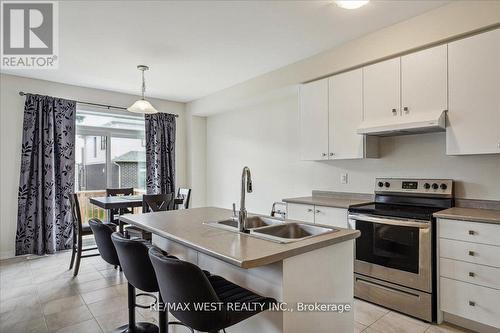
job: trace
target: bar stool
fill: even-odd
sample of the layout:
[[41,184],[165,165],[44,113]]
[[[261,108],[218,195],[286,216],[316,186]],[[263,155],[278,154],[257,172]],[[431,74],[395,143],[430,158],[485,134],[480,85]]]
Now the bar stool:
[[[96,245],[102,259],[108,263],[116,267],[120,265],[118,256],[114,245],[111,239],[111,236],[115,228],[111,227],[110,224],[106,224],[102,223],[99,219],[93,218],[88,221],[90,227],[94,236]],[[113,223],[112,226],[116,227]]]
[[[158,301],[154,295],[148,294],[140,294],[136,295],[136,287],[148,293],[158,292],[159,288],[156,279],[155,273],[152,267],[150,259],[148,257],[148,246],[144,240],[138,239],[128,239],[116,232],[110,236],[114,245],[122,268],[125,276],[128,281],[128,311],[129,323],[114,330],[113,332],[125,332],[158,333],[158,326],[147,322],[136,322],[135,313],[136,307],[147,308],[147,306],[136,304],[136,296],[151,296],[155,298],[155,302]],[[159,321],[160,327],[165,324],[166,319],[165,312],[159,311]]]
[[[205,332],[217,332],[260,313],[276,302],[275,299],[258,295],[219,276],[206,274],[196,265],[162,253],[159,249],[151,246],[149,253],[158,281],[161,294],[167,304],[189,304],[189,310],[182,309],[170,311],[176,318],[186,325],[198,331]],[[223,304],[214,311],[195,311],[193,304]],[[228,303],[237,304],[242,306],[227,306]]]
[[[147,308],[149,307],[136,304],[136,298],[135,289],[137,288],[148,293],[159,292],[158,300],[153,294],[137,294],[137,296],[149,296],[155,298],[155,304],[163,304],[155,272],[148,254],[148,250],[153,245],[141,239],[129,239],[124,237],[116,232],[111,235],[112,241],[116,249],[120,264],[128,281],[128,294],[129,324],[117,329],[113,332],[154,333],[158,332],[158,326],[151,323],[143,322],[136,323],[135,318],[135,307]],[[168,331],[169,324],[186,326],[179,322],[168,322],[167,311],[160,309],[158,318],[159,322],[159,332],[163,333]]]

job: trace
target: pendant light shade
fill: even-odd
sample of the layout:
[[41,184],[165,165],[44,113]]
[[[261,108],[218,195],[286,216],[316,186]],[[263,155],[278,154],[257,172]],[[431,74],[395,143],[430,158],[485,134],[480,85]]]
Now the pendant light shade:
[[130,112],[137,113],[151,114],[159,112],[154,108],[150,102],[140,99],[142,100],[138,100],[135,102],[129,107],[126,109]]
[[144,97],[146,88],[145,83],[144,72],[149,69],[149,67],[144,65],[138,65],[137,68],[138,69],[142,72],[142,98],[133,103],[130,107],[126,108],[129,112],[146,114],[153,114],[158,112],[152,105],[150,102],[146,101]]

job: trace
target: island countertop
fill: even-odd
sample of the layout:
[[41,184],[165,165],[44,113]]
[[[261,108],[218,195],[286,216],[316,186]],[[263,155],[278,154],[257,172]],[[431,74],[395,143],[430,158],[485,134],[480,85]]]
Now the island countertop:
[[360,232],[356,230],[340,229],[335,232],[320,235],[299,241],[283,244],[257,238],[250,235],[221,229],[203,223],[210,222],[229,218],[233,215],[231,210],[213,207],[204,207],[184,210],[178,210],[140,214],[129,214],[119,217],[123,222],[135,225],[158,236],[171,240],[193,249],[242,268],[252,268],[266,265],[324,247],[359,237]]

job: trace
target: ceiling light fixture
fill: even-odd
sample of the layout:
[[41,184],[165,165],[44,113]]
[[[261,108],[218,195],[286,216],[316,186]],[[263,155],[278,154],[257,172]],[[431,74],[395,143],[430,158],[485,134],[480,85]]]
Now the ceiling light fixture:
[[347,9],[356,9],[361,7],[365,5],[370,1],[368,0],[335,0],[336,5],[342,8]]
[[131,105],[127,110],[131,112],[136,113],[153,114],[158,112],[151,104],[151,103],[145,100],[145,92],[146,88],[145,83],[144,72],[149,69],[149,67],[145,65],[138,65],[136,68],[142,72],[142,98]]

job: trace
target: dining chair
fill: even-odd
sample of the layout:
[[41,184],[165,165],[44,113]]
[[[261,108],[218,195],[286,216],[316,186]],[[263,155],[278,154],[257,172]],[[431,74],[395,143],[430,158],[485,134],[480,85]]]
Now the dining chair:
[[183,201],[182,205],[183,209],[188,209],[189,207],[190,198],[191,190],[190,188],[180,188],[178,189],[177,198],[182,198],[183,200]]
[[[111,209],[108,211],[109,217],[109,222],[113,223],[117,225],[119,224],[119,216],[122,215],[126,214],[133,213],[133,209],[129,208],[123,208],[119,209]],[[106,195],[107,197],[114,196],[125,196],[134,195],[134,189],[132,188],[107,188],[106,191]]]
[[143,203],[142,210],[143,208],[143,213],[172,210],[173,208],[173,193],[166,194],[147,194],[143,195]]
[[84,256],[83,252],[97,250],[97,247],[89,247],[83,248],[82,242],[84,236],[93,235],[92,230],[88,224],[83,224],[78,197],[77,193],[73,193],[70,197],[71,211],[73,219],[72,242],[72,253],[69,270],[70,270],[74,267],[74,276],[77,276],[79,271],[81,259],[90,257],[99,256],[99,253],[85,254]]
[[[143,195],[143,208],[142,206],[143,213],[172,210],[174,207],[173,203],[174,199],[173,192],[168,194],[147,194]],[[129,226],[125,228],[125,236],[128,238],[141,238],[146,240],[151,241],[152,237],[151,233],[140,228],[136,226]]]

